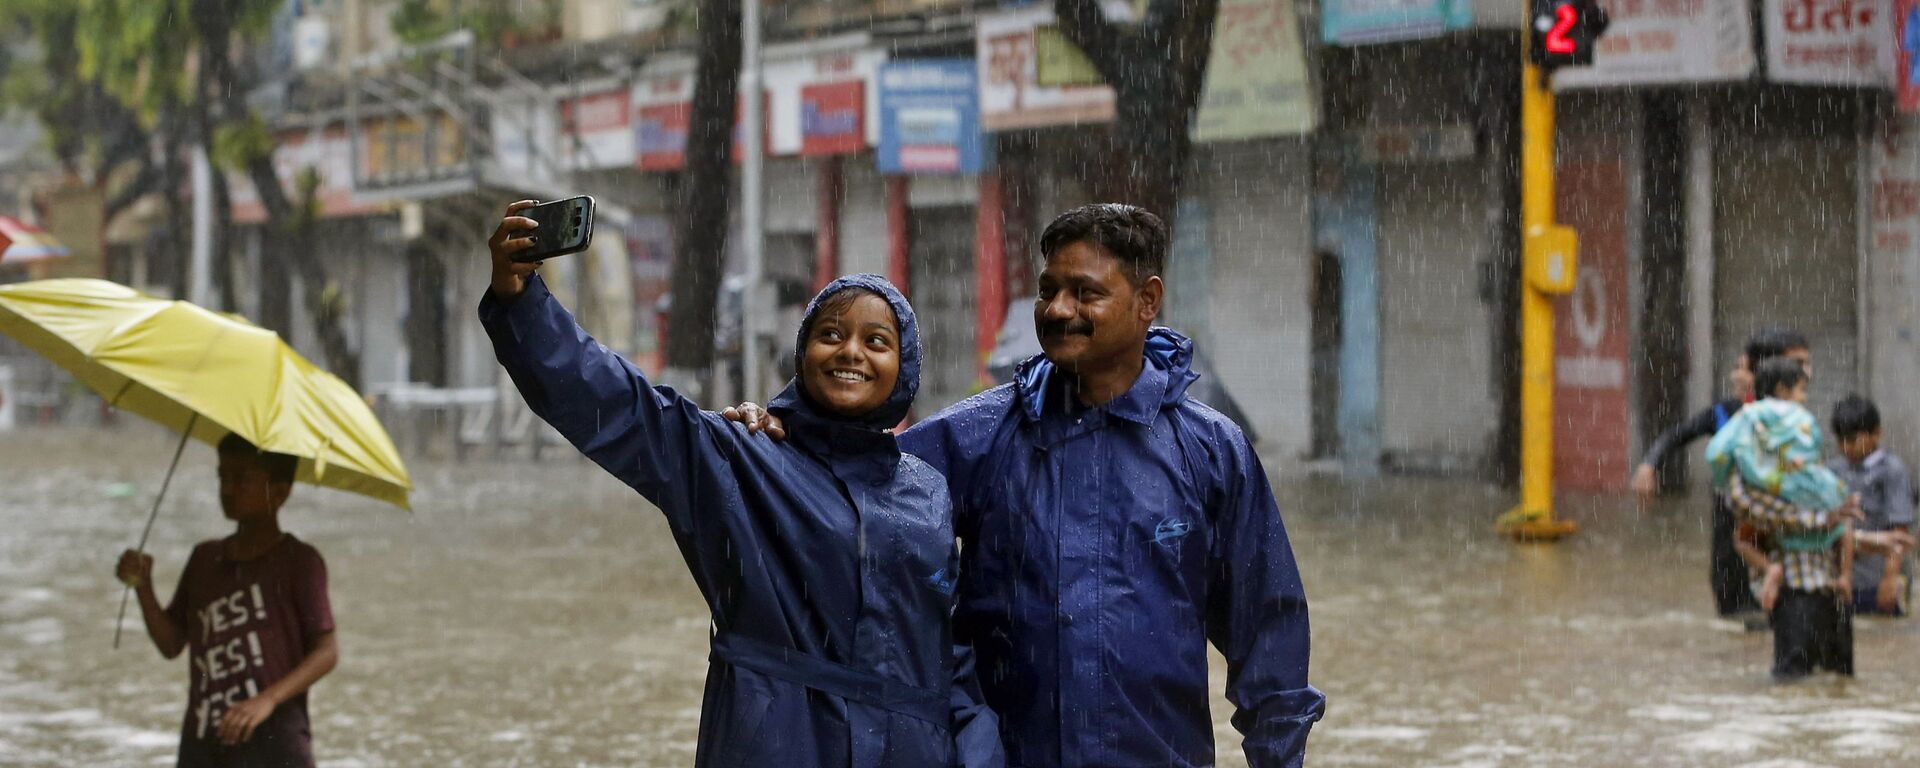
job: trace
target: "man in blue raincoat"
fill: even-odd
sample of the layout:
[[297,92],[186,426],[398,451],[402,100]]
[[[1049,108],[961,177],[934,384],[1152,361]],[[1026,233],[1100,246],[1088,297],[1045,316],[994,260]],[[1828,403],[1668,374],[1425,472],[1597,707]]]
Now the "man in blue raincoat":
[[[954,405],[903,433],[900,445],[947,476],[963,547],[956,638],[972,645],[987,703],[999,714],[1010,767],[1211,766],[1214,762],[1213,727],[1208,705],[1208,640],[1221,650],[1229,663],[1227,690],[1248,762],[1256,768],[1301,766],[1309,728],[1324,712],[1324,696],[1308,682],[1309,632],[1306,600],[1288,539],[1261,463],[1240,430],[1217,412],[1185,396],[1192,381],[1193,342],[1172,330],[1151,326],[1161,307],[1168,232],[1160,218],[1131,205],[1084,206],[1061,215],[1044,231],[1036,324],[1044,352],[1021,365],[1014,381]],[[742,406],[744,420],[777,429],[778,424]]]

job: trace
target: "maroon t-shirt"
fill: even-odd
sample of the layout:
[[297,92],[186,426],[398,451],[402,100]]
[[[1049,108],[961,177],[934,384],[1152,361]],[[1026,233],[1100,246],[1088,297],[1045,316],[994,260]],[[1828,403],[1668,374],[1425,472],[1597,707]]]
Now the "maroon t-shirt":
[[[289,534],[261,556],[245,561],[227,559],[221,539],[202,542],[193,550],[166,613],[187,632],[191,657],[190,695],[182,735],[183,755],[218,744],[218,726],[227,709],[263,691],[298,667],[320,637],[334,629],[327,590],[325,562],[317,550]],[[287,700],[253,736],[254,747],[285,748],[291,754],[311,754],[305,693]]]

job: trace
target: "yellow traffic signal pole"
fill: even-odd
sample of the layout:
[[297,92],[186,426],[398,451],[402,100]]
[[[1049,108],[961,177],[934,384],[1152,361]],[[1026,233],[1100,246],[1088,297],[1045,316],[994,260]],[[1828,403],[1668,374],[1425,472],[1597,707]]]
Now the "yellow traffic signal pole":
[[1521,386],[1521,504],[1501,517],[1496,524],[1497,531],[1521,540],[1553,540],[1575,533],[1578,524],[1554,519],[1552,473],[1554,296],[1572,291],[1578,244],[1573,230],[1554,224],[1554,97],[1540,68],[1526,54],[1528,34],[1522,33],[1521,163],[1523,250],[1523,281],[1520,312],[1522,345]]

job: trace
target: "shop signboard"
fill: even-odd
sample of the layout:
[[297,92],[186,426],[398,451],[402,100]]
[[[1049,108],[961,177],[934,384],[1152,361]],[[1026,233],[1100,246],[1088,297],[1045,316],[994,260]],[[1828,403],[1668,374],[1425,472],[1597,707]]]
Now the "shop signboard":
[[881,102],[878,166],[881,173],[946,174],[973,174],[983,170],[984,146],[978,113],[976,67],[974,61],[963,59],[894,61],[884,66],[880,72]]

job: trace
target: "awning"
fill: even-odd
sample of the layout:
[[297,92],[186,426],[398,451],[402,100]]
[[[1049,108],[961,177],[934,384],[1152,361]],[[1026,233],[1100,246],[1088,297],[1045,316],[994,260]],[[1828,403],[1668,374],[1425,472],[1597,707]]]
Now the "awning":
[[45,232],[12,217],[0,216],[0,265],[18,265],[47,259],[67,257],[71,250]]

